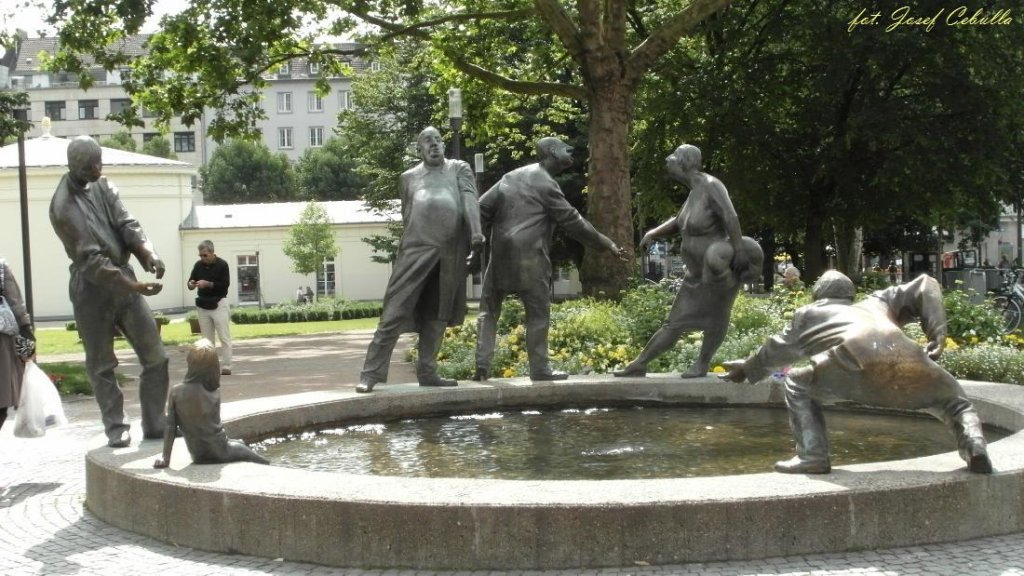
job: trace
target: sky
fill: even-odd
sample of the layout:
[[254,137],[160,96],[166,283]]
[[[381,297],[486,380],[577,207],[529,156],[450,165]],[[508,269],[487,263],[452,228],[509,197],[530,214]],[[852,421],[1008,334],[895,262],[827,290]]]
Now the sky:
[[[53,28],[45,24],[45,19],[52,7],[52,0],[16,0],[13,7],[7,1],[4,8],[0,10],[0,25],[6,30],[22,29],[28,31],[30,36],[37,37],[39,30],[45,30],[49,36],[56,32]],[[153,10],[155,14],[144,27],[143,32],[153,32],[161,16],[171,13],[177,13],[187,6],[187,0],[156,0]]]

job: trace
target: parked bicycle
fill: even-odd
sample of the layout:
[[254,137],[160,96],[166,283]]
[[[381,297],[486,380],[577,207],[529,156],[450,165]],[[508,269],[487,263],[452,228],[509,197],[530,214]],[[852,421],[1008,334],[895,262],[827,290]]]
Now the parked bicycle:
[[1003,333],[1010,333],[1016,331],[1021,325],[1024,308],[1024,287],[1019,282],[1022,270],[1008,270],[1003,273],[1002,286],[994,292],[993,305],[1001,313],[1003,320]]

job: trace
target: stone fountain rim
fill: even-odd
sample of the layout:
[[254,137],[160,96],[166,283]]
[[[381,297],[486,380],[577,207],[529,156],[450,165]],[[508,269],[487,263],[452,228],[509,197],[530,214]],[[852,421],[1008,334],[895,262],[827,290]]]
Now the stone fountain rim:
[[[1011,435],[989,445],[997,474],[972,475],[955,452],[904,460],[840,466],[827,475],[788,475],[771,472],[731,476],[627,480],[521,480],[391,477],[302,470],[252,464],[192,465],[182,439],[177,439],[170,469],[154,470],[151,464],[161,451],[162,441],[150,439],[123,449],[108,449],[101,434],[86,457],[86,506],[100,518],[119,527],[179,545],[220,552],[235,552],[348,567],[405,567],[425,569],[536,569],[700,562],[891,547],[980,537],[1024,531],[1024,388],[1012,385],[964,382],[984,421],[1011,431]],[[222,412],[228,434],[240,438],[256,438],[281,430],[410,409],[436,413],[442,405],[454,412],[489,407],[553,404],[564,398],[585,398],[595,402],[625,400],[781,406],[781,384],[746,386],[707,378],[682,381],[677,377],[657,375],[643,379],[617,379],[606,376],[574,377],[565,383],[532,383],[524,379],[499,380],[447,389],[423,389],[411,384],[383,385],[371,395],[358,395],[351,391],[303,393],[224,404]]]
[[[259,492],[283,497],[344,498],[369,502],[420,503],[424,492],[430,492],[432,504],[501,506],[506,503],[517,505],[600,505],[607,502],[638,504],[793,497],[837,491],[906,488],[917,482],[947,482],[960,477],[967,480],[977,476],[967,473],[963,462],[954,451],[917,458],[837,466],[831,475],[785,475],[767,471],[763,473],[684,478],[598,480],[524,480],[382,476],[306,470],[242,463],[208,466],[191,465],[183,440],[177,439],[170,469],[159,481],[180,484],[202,481],[204,487],[234,492],[248,492],[257,487]],[[376,403],[393,408],[401,397],[416,404],[426,398],[449,397],[484,391],[484,397],[511,397],[508,392],[607,383],[608,376],[575,377],[570,383],[530,383],[525,379],[503,379],[481,384],[472,383],[441,392],[410,385],[382,386],[372,395],[358,395],[348,391],[303,393],[234,402],[223,406],[225,424],[231,437],[267,436],[264,419],[279,421],[280,413],[305,411],[312,405],[329,409],[337,403],[355,402]],[[685,380],[667,376],[642,379],[614,379],[612,385],[654,389],[668,385],[710,388],[710,403],[779,406],[768,386],[753,387],[722,382],[712,378]],[[149,466],[163,448],[160,440],[144,441],[137,446],[118,450],[106,449],[103,437],[96,437],[99,444],[88,456],[99,465],[112,465],[150,474]],[[1024,432],[998,423],[1012,434],[992,445],[997,473],[1009,473],[1001,457],[1008,444],[1024,449]],[[1002,394],[999,401],[982,396],[974,398],[986,423],[993,423],[984,413],[1013,395]],[[965,388],[971,395],[994,385],[965,382]],[[1024,414],[1024,390],[1012,405],[1006,407]],[[205,471],[217,469],[220,479],[210,479]],[[723,395],[715,391],[739,392],[741,397]],[[264,426],[258,434],[252,433],[253,425]],[[635,400],[658,400],[652,394]],[[597,482],[601,487],[599,496],[592,488]],[[645,491],[638,493],[636,484],[644,485]],[[836,484],[837,475],[844,477],[841,485]],[[318,486],[312,493],[305,485]],[[281,429],[271,424],[268,430]]]

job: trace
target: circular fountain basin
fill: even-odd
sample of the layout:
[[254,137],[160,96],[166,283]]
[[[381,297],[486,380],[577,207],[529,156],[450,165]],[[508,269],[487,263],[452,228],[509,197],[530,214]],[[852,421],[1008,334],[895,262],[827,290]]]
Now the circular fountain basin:
[[[829,475],[787,475],[770,472],[731,476],[639,480],[508,480],[453,478],[407,478],[307,471],[255,464],[193,465],[182,440],[177,440],[169,469],[153,470],[163,442],[149,441],[123,449],[108,449],[100,435],[86,457],[87,507],[113,525],[181,546],[351,567],[401,567],[431,569],[540,569],[684,563],[895,547],[1024,531],[1024,389],[1006,384],[964,383],[984,422],[1012,432],[988,448],[997,472],[991,476],[970,474],[955,452],[904,460],[837,466]],[[381,386],[370,396],[349,391],[300,394],[225,404],[222,413],[229,436],[252,440],[347,420],[386,419],[517,406],[549,406],[629,402],[780,407],[783,394],[778,384],[753,386],[708,378],[685,380],[666,375],[623,380],[602,375],[532,385],[526,378],[464,384],[452,389],[425,389],[410,384]]]

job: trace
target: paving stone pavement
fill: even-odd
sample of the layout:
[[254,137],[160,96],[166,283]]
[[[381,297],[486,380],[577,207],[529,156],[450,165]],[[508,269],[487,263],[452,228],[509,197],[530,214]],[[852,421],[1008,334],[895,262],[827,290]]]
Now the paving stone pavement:
[[[248,556],[205,552],[167,544],[107,525],[85,509],[84,456],[88,442],[103,430],[95,402],[90,396],[65,399],[69,424],[38,439],[15,439],[11,419],[0,431],[0,576],[44,575],[123,576],[146,574],[204,576],[272,574],[277,575],[343,575],[416,576],[435,572],[404,570],[353,570]],[[451,573],[456,575],[513,574],[557,576],[570,574],[633,575],[845,575],[931,575],[1024,576],[1024,533],[952,543],[852,553],[799,556],[751,561],[663,566],[630,566],[608,569],[502,573],[493,571]],[[371,334],[365,331],[340,334],[240,341],[235,344],[234,376],[224,378],[222,392],[223,401],[353,385]],[[405,340],[392,363],[390,381],[413,381],[413,368],[402,360]],[[171,383],[179,382],[184,370],[184,349],[171,349]],[[138,416],[137,391],[130,383],[125,389],[128,416]],[[123,373],[137,374],[138,368],[131,353],[118,353]]]

